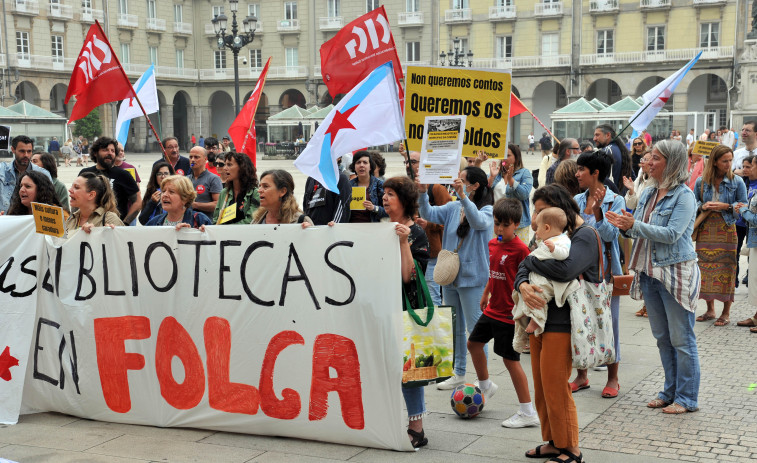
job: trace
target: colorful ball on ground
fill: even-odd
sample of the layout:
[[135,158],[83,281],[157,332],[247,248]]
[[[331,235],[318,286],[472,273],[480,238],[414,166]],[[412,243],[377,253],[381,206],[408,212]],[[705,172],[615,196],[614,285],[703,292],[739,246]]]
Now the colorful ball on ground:
[[451,397],[451,406],[454,412],[459,416],[463,418],[472,418],[476,416],[483,410],[485,403],[485,398],[480,388],[472,384],[467,383],[456,387],[452,392]]

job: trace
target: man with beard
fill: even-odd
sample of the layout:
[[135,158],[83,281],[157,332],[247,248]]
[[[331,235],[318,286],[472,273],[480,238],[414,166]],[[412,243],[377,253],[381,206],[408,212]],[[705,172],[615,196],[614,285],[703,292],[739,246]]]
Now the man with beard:
[[16,185],[16,181],[19,175],[23,173],[28,169],[42,172],[52,181],[50,174],[46,169],[37,166],[30,162],[33,152],[33,140],[27,136],[20,135],[13,138],[11,142],[11,151],[13,155],[13,161],[9,162],[0,163],[0,212],[5,212],[9,208],[11,197]]
[[[215,165],[216,159],[219,154],[223,153],[223,152],[216,137],[209,137],[204,139],[204,147],[206,151],[207,159],[207,165],[206,167],[208,171],[215,175],[218,175],[217,169]],[[193,171],[196,166],[191,166]],[[190,151],[190,159],[191,157],[191,149]],[[187,173],[187,177],[191,174]],[[213,211],[210,211],[212,215]]]
[[140,212],[142,205],[141,193],[135,179],[125,170],[114,165],[116,158],[120,151],[117,140],[107,137],[100,137],[90,146],[90,154],[96,165],[80,170],[79,176],[85,172],[90,172],[103,175],[109,178],[116,198],[117,207],[120,217],[125,224],[131,223]]
[[625,145],[615,139],[616,134],[613,128],[608,125],[604,124],[596,127],[593,139],[597,148],[602,150],[610,156],[613,160],[611,175],[614,185],[623,185],[621,172],[623,156],[627,154],[628,150]]

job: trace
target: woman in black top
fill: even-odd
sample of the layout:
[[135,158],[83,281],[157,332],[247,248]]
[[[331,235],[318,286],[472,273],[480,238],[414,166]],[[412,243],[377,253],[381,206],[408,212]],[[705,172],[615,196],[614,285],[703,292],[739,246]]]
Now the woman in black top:
[[[526,457],[555,457],[561,461],[583,462],[579,446],[577,413],[569,384],[572,368],[570,308],[568,304],[558,307],[553,298],[548,305],[544,333],[540,336],[530,335],[531,357],[535,402],[541,423],[543,439],[549,442],[527,452]],[[584,224],[578,206],[566,189],[556,183],[539,189],[534,193],[533,225],[540,211],[548,207],[556,207],[565,211],[568,221],[567,231],[572,240],[569,257],[563,261],[551,260],[541,261],[529,255],[520,265],[515,281],[515,286],[528,306],[534,309],[544,306],[545,302],[539,295],[540,290],[528,282],[530,271],[559,282],[568,282],[582,275],[586,281],[600,283],[599,249],[596,231]]]

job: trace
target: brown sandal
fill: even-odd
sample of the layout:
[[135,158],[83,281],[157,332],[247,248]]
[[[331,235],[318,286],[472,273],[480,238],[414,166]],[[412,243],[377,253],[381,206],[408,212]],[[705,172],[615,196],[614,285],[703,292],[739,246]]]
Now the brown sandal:
[[746,327],[757,327],[757,317],[751,317],[753,318],[748,318],[744,320],[736,322],[737,326]]
[[647,407],[656,409],[659,408],[663,408],[668,406],[672,404],[671,403],[659,398],[655,398],[647,404]]
[[662,409],[663,413],[668,414],[682,414],[690,412],[694,412],[698,411],[698,408],[692,409],[690,410],[681,405],[677,403],[674,403]]
[[647,315],[647,311],[646,306],[643,306],[642,309],[641,309],[634,314],[638,317],[646,317]]

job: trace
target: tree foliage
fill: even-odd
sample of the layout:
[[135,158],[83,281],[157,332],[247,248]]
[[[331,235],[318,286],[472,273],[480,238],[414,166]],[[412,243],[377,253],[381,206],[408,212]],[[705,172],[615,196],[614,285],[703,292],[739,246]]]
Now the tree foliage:
[[95,109],[83,118],[77,121],[73,133],[75,137],[81,135],[88,140],[92,141],[95,137],[99,137],[102,133],[102,126],[100,118],[99,109]]

